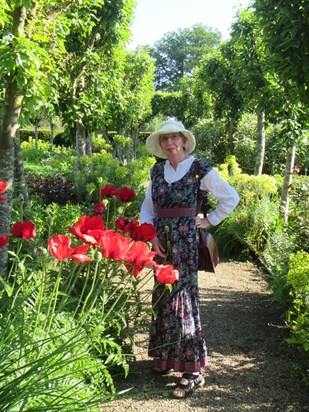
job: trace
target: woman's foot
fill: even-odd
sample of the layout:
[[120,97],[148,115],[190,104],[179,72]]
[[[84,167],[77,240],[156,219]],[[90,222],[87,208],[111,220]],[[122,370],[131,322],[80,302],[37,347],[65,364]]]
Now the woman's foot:
[[187,397],[193,393],[196,389],[201,387],[204,385],[205,381],[204,377],[200,374],[195,374],[183,373],[182,377],[178,383],[176,388],[172,393],[173,398],[179,399],[183,399]]

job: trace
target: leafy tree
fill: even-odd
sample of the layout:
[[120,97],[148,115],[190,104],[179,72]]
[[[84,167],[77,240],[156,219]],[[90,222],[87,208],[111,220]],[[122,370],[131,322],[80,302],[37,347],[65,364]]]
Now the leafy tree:
[[155,42],[154,47],[150,49],[150,54],[155,60],[156,69],[155,76],[155,84],[156,90],[167,91],[171,92],[179,90],[181,80],[186,76],[192,76],[194,69],[200,64],[202,57],[211,52],[219,45],[221,34],[217,31],[213,31],[206,26],[200,24],[195,24],[192,28],[178,29],[177,31],[166,33],[161,40]]
[[[65,52],[62,61],[61,74],[63,78],[62,91],[62,113],[68,125],[74,124],[76,133],[76,147],[77,161],[76,166],[77,172],[81,167],[81,157],[86,154],[86,141],[87,117],[93,114],[93,106],[103,107],[100,103],[101,96],[98,92],[103,86],[97,81],[105,78],[102,72],[104,61],[112,56],[113,49],[121,42],[129,39],[129,26],[132,16],[134,1],[130,0],[102,1],[85,0],[80,4],[74,4],[66,13],[67,17],[70,22],[69,31],[65,43]],[[93,77],[98,74],[98,79],[93,83]],[[99,89],[93,90],[95,84]]]
[[[136,50],[128,52],[120,49],[116,50],[120,55],[118,59],[117,67],[108,79],[109,85],[112,79],[114,79],[113,88],[110,88],[110,97],[106,99],[105,110],[101,123],[101,127],[106,131],[113,131],[121,135],[129,136],[133,147],[133,155],[135,155],[138,128],[151,114],[152,110],[151,103],[154,93],[154,86],[153,82],[154,76],[154,64],[145,48],[137,48]],[[130,161],[130,151],[127,149],[126,158]]]
[[177,118],[179,120],[184,122],[184,112],[186,108],[186,105],[184,101],[182,91],[169,92],[161,91],[157,91],[154,96],[152,103],[152,107],[153,115],[156,116],[171,117]]
[[282,141],[287,149],[287,153],[284,183],[282,191],[281,202],[282,209],[285,222],[288,222],[289,208],[289,190],[297,149],[302,151],[302,137],[304,133],[304,129],[308,128],[308,116],[304,115],[307,111],[309,100],[309,76],[308,72],[309,66],[309,46],[308,42],[309,32],[309,5],[307,1],[303,0],[298,0],[291,2],[280,2],[260,0],[255,0],[254,5],[256,11],[256,15],[263,29],[263,41],[269,52],[269,64],[273,67],[277,74],[285,89],[286,101],[281,111],[281,115],[283,119],[283,132]]
[[238,17],[232,26],[230,45],[231,57],[232,62],[238,74],[237,79],[237,88],[241,95],[247,110],[256,112],[257,118],[257,149],[255,167],[255,175],[262,174],[265,152],[265,146],[266,142],[265,127],[266,117],[274,119],[277,115],[277,112],[283,104],[285,98],[283,89],[277,81],[276,74],[269,65],[268,61],[269,57],[262,41],[262,34],[252,7],[238,13]]
[[231,57],[230,43],[226,42],[221,45],[217,53],[206,57],[200,67],[196,72],[195,76],[197,83],[196,91],[195,95],[197,100],[201,101],[201,105],[203,105],[203,95],[200,91],[207,89],[208,93],[212,95],[214,117],[218,119],[226,119],[229,131],[229,141],[230,151],[232,152],[234,148],[234,136],[237,123],[244,108],[244,102],[241,94],[237,87],[238,72]]
[[[45,38],[42,32],[42,25],[37,24],[37,17],[41,11],[38,3],[25,1],[15,2],[2,1],[0,17],[1,34],[0,57],[2,68],[0,75],[4,90],[2,118],[0,128],[0,179],[10,184],[6,194],[7,200],[0,203],[0,234],[8,234],[10,225],[10,218],[14,177],[14,138],[19,125],[19,119],[24,99],[30,104],[41,94],[48,95],[48,83],[44,73],[50,61],[49,56],[39,43],[44,43]],[[0,248],[0,274],[5,276],[7,263],[7,248]],[[33,40],[33,30],[36,26],[39,41]]]
[[263,40],[269,50],[269,61],[280,78],[288,88],[296,86],[300,98],[305,104],[309,104],[309,44],[308,40],[309,36],[309,4],[307,0],[282,1],[270,0],[255,0],[253,4],[255,8],[257,16],[263,29]]
[[[65,84],[63,73],[65,68],[70,75],[70,91],[72,118],[78,129],[78,136],[83,136],[84,127],[83,120],[83,107],[87,107],[86,100],[82,100],[84,87],[84,72],[98,56],[95,52],[96,48],[104,47],[106,57],[112,45],[129,35],[129,26],[134,0],[82,0],[78,2],[46,0],[30,1],[32,0],[6,1],[0,0],[1,9],[0,16],[1,39],[0,46],[0,58],[2,70],[0,76],[4,91],[2,120],[0,130],[0,179],[9,183],[9,189],[7,193],[7,201],[0,203],[0,234],[8,234],[10,225],[10,215],[12,199],[12,190],[14,178],[14,147],[13,143],[23,105],[29,110],[37,105],[38,100],[46,101],[53,93],[53,89],[58,88],[60,83]],[[5,275],[7,263],[7,248],[0,248],[0,262],[1,274]],[[73,55],[75,60],[69,59]]]

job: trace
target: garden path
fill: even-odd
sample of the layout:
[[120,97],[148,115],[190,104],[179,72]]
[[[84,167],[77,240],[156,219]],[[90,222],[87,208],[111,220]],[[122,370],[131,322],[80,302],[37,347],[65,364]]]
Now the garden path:
[[191,412],[198,411],[213,412],[254,411],[298,412],[309,411],[309,391],[293,371],[294,366],[293,351],[283,343],[286,331],[279,310],[271,299],[271,294],[261,271],[253,263],[228,261],[219,264],[216,273],[200,273],[199,280],[201,303],[201,317],[209,351],[209,365],[203,372],[206,378],[206,386],[184,400],[171,399],[170,395],[180,374],[176,373],[163,377],[156,376],[151,370],[151,363],[147,355],[147,334],[139,334],[134,352],[137,359],[130,365],[130,374],[126,380],[121,379],[116,384],[118,391],[131,389],[116,400],[102,407],[102,412],[134,411],[139,412]]

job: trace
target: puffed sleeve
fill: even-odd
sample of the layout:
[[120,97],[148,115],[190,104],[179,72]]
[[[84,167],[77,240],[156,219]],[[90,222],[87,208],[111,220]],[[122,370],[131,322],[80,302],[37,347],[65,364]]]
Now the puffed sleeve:
[[145,198],[142,204],[140,214],[140,222],[143,223],[149,223],[153,224],[153,220],[155,215],[154,210],[152,198],[152,185],[151,181],[150,181],[146,194]]
[[217,171],[211,169],[201,180],[201,189],[212,193],[219,203],[216,208],[207,215],[209,222],[214,226],[218,225],[219,223],[235,209],[239,202],[239,197],[236,191],[223,179],[219,175]]

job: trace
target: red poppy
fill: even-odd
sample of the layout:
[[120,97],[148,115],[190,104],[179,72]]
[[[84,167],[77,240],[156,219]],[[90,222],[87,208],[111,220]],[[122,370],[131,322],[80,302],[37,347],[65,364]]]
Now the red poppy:
[[149,250],[147,244],[141,241],[135,241],[131,246],[126,255],[126,267],[131,274],[135,275],[139,274],[144,267],[148,265],[152,266],[156,265],[153,259],[157,252],[153,252]]
[[126,255],[132,241],[132,239],[128,237],[124,237],[122,234],[112,231],[108,231],[105,236],[102,237],[101,242],[101,246],[104,257],[118,261],[123,261]]
[[96,216],[90,217],[86,215],[81,217],[79,221],[74,224],[74,227],[68,227],[68,231],[73,234],[79,239],[87,243],[98,246],[100,237],[98,231],[99,231],[102,237],[104,231],[106,230],[105,226],[104,221],[100,216]]
[[117,197],[119,192],[115,186],[106,186],[105,188],[101,188],[100,191],[100,196],[103,197],[110,198],[114,196]]
[[153,225],[145,222],[140,225],[136,225],[131,232],[131,237],[135,240],[140,240],[146,242],[151,240],[157,236],[157,233]]
[[174,282],[179,280],[179,271],[174,269],[173,265],[156,265],[155,274],[156,274],[156,278],[159,283],[166,284],[173,284]]
[[90,245],[81,245],[74,248],[70,248],[71,240],[68,236],[64,235],[57,235],[48,239],[48,242],[51,255],[52,254],[59,260],[63,260],[67,258],[73,259],[78,262],[85,262],[90,260],[90,257],[86,255]]
[[27,239],[32,238],[36,236],[36,229],[34,224],[30,221],[26,222],[16,222],[11,229],[10,233],[16,237],[22,238],[23,239]]
[[127,202],[133,199],[136,195],[135,191],[126,187],[124,187],[120,189],[118,195],[118,199],[122,202]]
[[91,238],[93,239],[92,242],[88,242],[95,246],[99,246],[101,243],[102,238],[108,233],[110,232],[114,232],[113,231],[111,228],[110,230],[106,229],[107,230],[88,230],[87,233],[87,238]]
[[[0,193],[2,193],[7,189],[8,185],[6,182],[0,180]],[[6,198],[2,196],[0,196],[0,200],[6,200]]]
[[128,219],[124,218],[118,218],[115,223],[117,229],[125,233],[126,233],[126,228],[130,223],[130,221]]
[[2,247],[8,244],[9,242],[9,238],[7,237],[9,236],[3,235],[1,236],[0,237],[0,247]]
[[106,207],[102,201],[98,201],[95,206],[94,205],[93,211],[95,215],[100,215],[104,213],[106,209]]
[[137,217],[136,217],[131,221],[127,220],[129,219],[121,218],[117,219],[116,224],[117,229],[121,230],[124,233],[133,233],[135,229],[139,224],[137,220]]

